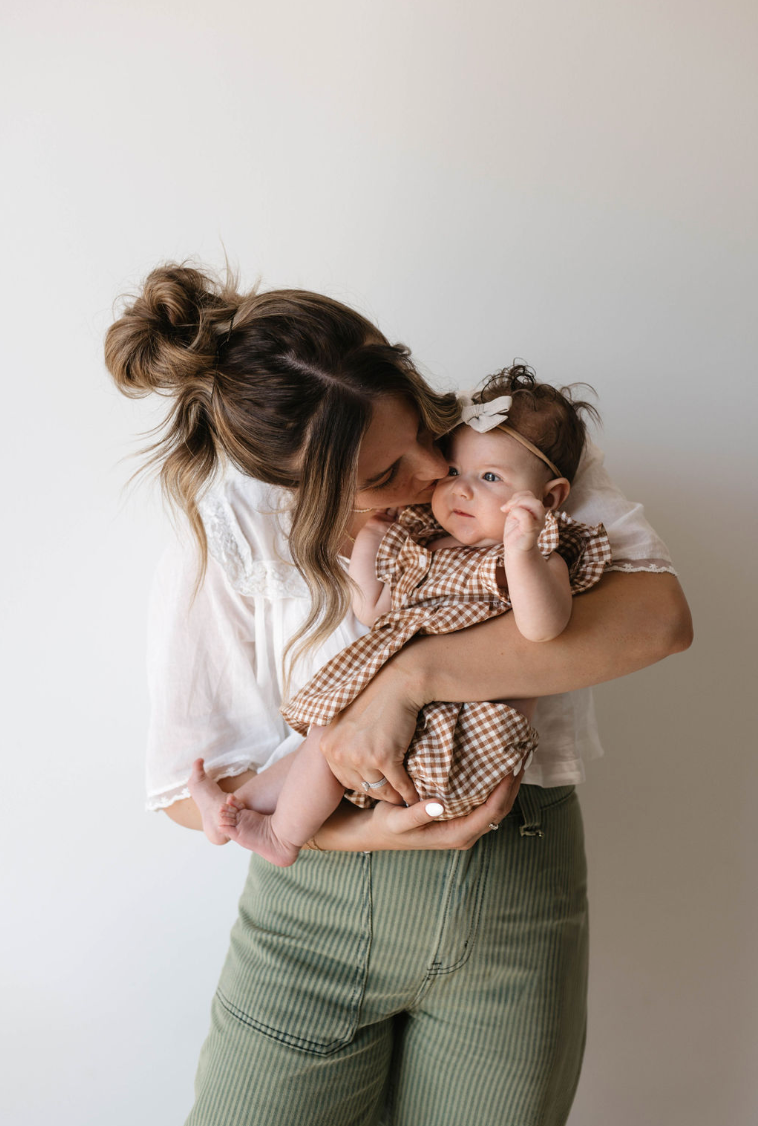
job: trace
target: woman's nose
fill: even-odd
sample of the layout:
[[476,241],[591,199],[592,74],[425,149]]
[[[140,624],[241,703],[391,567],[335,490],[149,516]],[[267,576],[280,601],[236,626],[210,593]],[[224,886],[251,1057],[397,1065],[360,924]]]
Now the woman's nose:
[[433,445],[428,449],[420,452],[419,462],[417,463],[415,477],[428,482],[434,481],[446,476],[448,472],[448,463],[438,449]]

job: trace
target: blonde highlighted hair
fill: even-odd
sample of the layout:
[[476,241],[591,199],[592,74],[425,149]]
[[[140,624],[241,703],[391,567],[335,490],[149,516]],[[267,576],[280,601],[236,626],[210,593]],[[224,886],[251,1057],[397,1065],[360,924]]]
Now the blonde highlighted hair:
[[197,503],[228,460],[245,474],[292,491],[290,545],[293,561],[308,585],[312,606],[303,627],[291,641],[298,653],[317,645],[331,633],[350,607],[350,582],[337,557],[351,518],[360,443],[370,423],[374,399],[400,395],[417,407],[422,420],[435,436],[445,433],[458,421],[456,396],[434,392],[415,369],[407,346],[390,343],[375,325],[354,310],[326,296],[306,290],[239,291],[237,278],[229,271],[221,278],[203,267],[171,263],[153,270],[105,335],[105,363],[120,391],[135,398],[155,392],[170,399],[166,418],[142,468],[157,468],[165,495],[186,514],[201,550],[200,583],[207,567],[207,541]]

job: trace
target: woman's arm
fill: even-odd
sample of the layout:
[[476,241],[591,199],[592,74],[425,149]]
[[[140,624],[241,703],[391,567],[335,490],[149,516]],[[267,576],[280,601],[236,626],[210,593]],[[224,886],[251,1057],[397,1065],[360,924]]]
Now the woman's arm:
[[[380,802],[371,810],[362,810],[345,800],[317,833],[313,847],[325,851],[356,851],[442,849],[467,849],[509,813],[513,805],[523,776],[523,771],[518,777],[508,776],[492,792],[485,803],[466,816],[444,821],[435,821],[426,810],[427,803],[417,803],[407,808]],[[171,820],[187,828],[202,830],[202,819],[195,802],[189,798],[175,802],[164,810]],[[238,789],[255,774],[249,771],[235,777],[219,780],[219,786],[227,793]]]
[[381,801],[371,810],[360,810],[347,800],[343,802],[315,836],[315,847],[322,850],[357,851],[469,849],[483,835],[498,825],[510,811],[515,801],[523,775],[522,771],[516,778],[508,776],[498,784],[484,803],[467,815],[443,821],[434,821],[427,811],[428,802],[419,802],[408,807],[394,805]]
[[417,799],[407,774],[401,789],[402,761],[413,734],[418,710],[433,700],[463,702],[546,696],[571,691],[620,677],[688,648],[692,640],[692,625],[689,610],[678,580],[671,574],[610,572],[592,590],[575,598],[570,622],[562,634],[549,642],[535,643],[521,637],[510,614],[455,633],[417,638],[403,649],[375,677],[360,696],[331,723],[321,745],[335,775],[349,788],[359,787],[366,768],[393,774],[392,782],[408,803]]
[[470,701],[520,697],[538,697],[571,691],[621,677],[688,648],[692,641],[692,620],[679,582],[672,574],[610,572],[593,589],[574,598],[571,620],[561,635],[547,643],[536,644],[522,637],[509,614],[457,633],[419,638],[394,658],[398,668],[408,682],[410,691],[424,704],[433,700]]
[[[371,810],[360,809],[345,799],[315,835],[317,839],[311,846],[317,850],[358,851],[435,849],[468,849],[494,824],[498,824],[512,809],[524,772],[517,777],[509,776],[498,785],[484,804],[467,816],[438,822],[426,810],[428,803],[418,803],[408,808],[381,802]],[[260,775],[252,771],[218,780],[219,787],[226,793],[239,791],[251,778],[266,779],[270,776],[286,774],[294,754],[289,754]],[[173,803],[163,810],[171,820],[186,828],[202,831],[202,818],[194,799],[188,798]],[[272,794],[281,790],[280,781],[272,787]],[[271,810],[276,807],[272,799]]]

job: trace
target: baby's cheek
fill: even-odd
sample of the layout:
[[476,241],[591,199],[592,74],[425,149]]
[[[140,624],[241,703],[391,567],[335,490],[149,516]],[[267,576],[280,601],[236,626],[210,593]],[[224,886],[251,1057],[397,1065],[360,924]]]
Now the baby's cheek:
[[447,484],[445,480],[436,486],[430,501],[433,514],[438,521],[441,515],[444,515],[445,506],[444,505],[445,496],[447,491]]

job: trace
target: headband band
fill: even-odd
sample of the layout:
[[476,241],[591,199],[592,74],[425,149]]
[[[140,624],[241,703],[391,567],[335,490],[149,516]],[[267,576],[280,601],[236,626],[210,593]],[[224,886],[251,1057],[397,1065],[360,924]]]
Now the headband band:
[[540,459],[560,478],[565,476],[549,458],[532,443],[509,425],[502,423],[496,428],[507,433]]
[[553,462],[537,447],[506,423],[512,403],[512,395],[501,396],[486,402],[475,402],[469,393],[463,393],[458,396],[461,407],[461,422],[479,433],[486,433],[496,428],[509,434],[541,460],[559,477],[564,476]]

